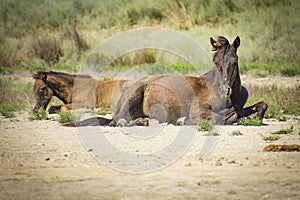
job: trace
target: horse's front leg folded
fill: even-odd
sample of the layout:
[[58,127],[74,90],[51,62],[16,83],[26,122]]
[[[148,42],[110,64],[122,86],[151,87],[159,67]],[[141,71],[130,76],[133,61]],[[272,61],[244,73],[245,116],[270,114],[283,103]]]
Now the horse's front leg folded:
[[242,109],[235,112],[232,112],[227,115],[226,119],[225,124],[232,124],[238,121],[238,119],[242,118],[247,117],[255,113],[257,113],[257,118],[261,120],[263,119],[266,111],[268,107],[268,105],[264,102],[259,102],[253,105]]
[[48,110],[49,115],[50,114],[53,114],[61,112],[65,112],[69,111],[73,109],[72,104],[64,104],[66,105],[54,106],[50,106]]
[[259,102],[253,105],[243,109],[239,111],[237,111],[238,117],[238,118],[247,117],[251,115],[252,114],[257,113],[257,115],[258,119],[262,120],[264,117],[264,115],[268,107],[269,106],[265,103],[263,102]]

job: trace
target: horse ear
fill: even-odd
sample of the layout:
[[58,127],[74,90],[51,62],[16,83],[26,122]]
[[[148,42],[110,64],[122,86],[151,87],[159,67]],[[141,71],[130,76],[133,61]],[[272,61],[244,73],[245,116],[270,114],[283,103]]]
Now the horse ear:
[[37,72],[32,73],[32,77],[35,79],[40,79],[44,81],[45,81],[47,77],[46,72],[41,71],[37,71]]
[[216,49],[217,47],[216,45],[217,43],[218,42],[211,37],[210,38],[210,42],[213,48]]
[[215,51],[220,47],[222,46],[221,42],[214,40],[211,36],[210,38],[210,42],[213,48],[213,51]]
[[240,45],[240,40],[239,36],[237,36],[233,43],[233,46],[237,49]]

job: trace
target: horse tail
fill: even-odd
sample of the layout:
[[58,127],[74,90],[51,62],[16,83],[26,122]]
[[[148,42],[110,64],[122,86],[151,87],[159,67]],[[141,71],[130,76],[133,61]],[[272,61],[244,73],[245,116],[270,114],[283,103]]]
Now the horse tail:
[[63,126],[68,127],[72,127],[89,126],[102,126],[109,125],[109,124],[112,120],[113,119],[108,119],[100,117],[92,117],[94,118],[90,118],[82,121],[76,122],[70,122],[62,124]]

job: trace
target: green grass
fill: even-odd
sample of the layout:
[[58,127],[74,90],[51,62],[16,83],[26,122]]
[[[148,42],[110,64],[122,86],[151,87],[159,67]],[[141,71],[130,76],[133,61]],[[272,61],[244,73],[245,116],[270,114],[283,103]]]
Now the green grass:
[[30,113],[29,118],[31,120],[47,120],[48,118],[48,114],[46,110],[42,110],[38,112],[34,112]]
[[233,136],[238,136],[243,135],[241,131],[237,130],[233,131],[229,134]]
[[56,71],[66,71],[72,73],[76,72],[79,70],[79,66],[73,65],[69,65],[62,63],[57,64],[52,66],[40,65],[30,65],[14,67],[0,67],[0,74],[12,74],[17,72],[28,71],[32,72],[41,70],[42,71],[51,71],[49,70]]
[[293,126],[290,127],[285,129],[281,129],[272,133],[274,135],[278,135],[287,134],[293,132]]
[[278,135],[271,135],[267,136],[264,136],[263,139],[265,141],[275,141],[280,139],[280,136]]
[[240,119],[242,120],[238,121],[238,125],[247,126],[261,126],[262,124],[262,120],[257,119],[253,119],[243,118],[245,119]]
[[58,121],[61,123],[74,122],[79,121],[80,117],[80,115],[69,111],[67,112],[60,112],[59,114]]
[[299,62],[293,63],[270,62],[263,63],[247,62],[243,62],[239,64],[240,74],[245,74],[249,73],[257,77],[265,77],[269,75],[276,75],[293,76],[300,75],[300,64]]
[[213,125],[214,125],[212,121],[208,120],[204,120],[206,121],[200,122],[198,123],[197,127],[198,131],[211,131],[213,129]]
[[3,116],[7,118],[11,118],[15,117],[15,116],[14,112],[22,110],[27,106],[21,103],[17,103],[13,102],[12,103],[4,102],[0,104],[0,112]]
[[247,88],[250,94],[250,96],[246,105],[247,106],[252,105],[260,101],[264,101],[265,102],[269,105],[268,109],[265,114],[266,119],[267,118],[276,118],[279,120],[285,120],[283,115],[300,115],[300,88],[299,86],[292,88],[280,88],[273,85],[274,86],[269,86],[259,87],[257,86],[253,87],[249,87]]
[[[299,75],[299,69],[300,55],[298,46],[299,40],[298,34],[300,30],[299,21],[299,11],[300,5],[297,0],[271,0],[267,1],[257,0],[248,1],[238,0],[186,0],[182,1],[162,0],[153,1],[135,0],[114,0],[108,1],[88,0],[83,3],[79,0],[65,1],[41,1],[29,0],[25,1],[11,0],[1,0],[0,17],[2,25],[0,29],[0,66],[17,68],[24,66],[34,67],[35,61],[29,55],[33,55],[31,48],[35,40],[45,35],[57,38],[65,55],[60,58],[59,64],[65,64],[66,69],[73,68],[73,65],[78,66],[89,52],[81,53],[69,39],[60,37],[66,35],[66,28],[76,24],[79,36],[87,39],[88,46],[92,49],[105,39],[111,36],[130,29],[144,27],[162,27],[177,30],[187,34],[195,31],[197,36],[191,37],[208,51],[210,51],[209,36],[224,35],[231,38],[239,34],[242,39],[242,44],[239,50],[240,61],[262,63],[273,63],[269,66],[264,64],[246,64],[240,68],[243,73],[249,72],[259,76],[265,76],[269,74],[278,73],[289,76]],[[184,69],[187,74],[189,69]]]
[[15,117],[15,116],[14,112],[23,110],[27,110],[31,109],[32,99],[33,83],[29,82],[14,83],[14,82],[8,79],[1,79],[0,82],[0,113],[4,116],[8,118],[10,118]]

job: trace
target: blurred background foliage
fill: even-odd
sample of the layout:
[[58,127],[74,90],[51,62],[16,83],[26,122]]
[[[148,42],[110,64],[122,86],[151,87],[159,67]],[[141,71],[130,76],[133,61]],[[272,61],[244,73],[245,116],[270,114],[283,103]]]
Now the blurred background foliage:
[[[14,0],[2,0],[0,6],[0,20],[1,25],[0,32],[0,66],[8,68],[19,68],[31,66],[68,66],[72,69],[98,44],[106,38],[126,30],[141,27],[161,27],[174,29],[190,36],[210,51],[209,36],[224,35],[232,40],[238,35],[242,38],[242,44],[239,52],[241,61],[245,63],[289,63],[299,68],[300,54],[298,44],[299,40],[300,14],[300,2],[296,0],[167,0],[146,1],[142,0],[88,0],[84,1],[78,0],[28,0],[24,1]],[[129,63],[120,62],[121,66]],[[245,64],[245,72],[249,65]]]

